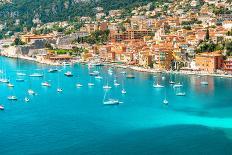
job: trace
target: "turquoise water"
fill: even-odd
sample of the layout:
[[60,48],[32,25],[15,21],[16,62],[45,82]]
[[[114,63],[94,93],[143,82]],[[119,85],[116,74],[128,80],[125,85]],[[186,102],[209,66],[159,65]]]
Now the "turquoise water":
[[[176,96],[172,86],[168,85],[169,75],[161,75],[166,77],[166,80],[161,80],[161,76],[158,73],[156,79],[153,74],[145,73],[140,73],[128,70],[127,72],[134,73],[136,79],[125,79],[125,87],[127,91],[126,95],[121,95],[121,86],[116,88],[113,85],[114,75],[118,76],[118,80],[121,84],[123,77],[119,73],[123,69],[114,69],[115,74],[113,75],[108,75],[106,67],[98,68],[104,78],[100,81],[89,77],[87,67],[83,65],[76,65],[73,67],[65,67],[60,73],[48,73],[49,66],[36,64],[31,62],[4,58],[0,58],[3,70],[7,69],[6,74],[15,86],[13,89],[8,87],[4,84],[0,83],[0,104],[4,105],[5,110],[0,112],[0,154],[6,155],[25,154],[69,154],[112,155],[126,154],[150,155],[159,154],[165,155],[176,154],[186,154],[193,155],[197,154],[224,155],[232,155],[232,98],[231,94],[232,86],[232,80],[219,78],[207,77],[210,86],[202,87],[200,83],[201,78],[196,76],[174,75],[170,77],[184,83],[184,90],[188,96],[182,97]],[[104,91],[102,87],[108,80],[113,88],[106,96],[117,98],[123,103],[117,106],[107,106],[103,105]],[[36,72],[45,73],[45,78],[33,78],[25,77],[25,82],[16,82],[16,70],[26,70],[27,75]],[[29,104],[23,101],[29,87],[33,88],[38,94],[37,96],[31,96]],[[153,82],[158,79],[161,83],[167,87],[159,90],[152,87]],[[41,81],[50,81],[52,88],[46,88],[41,86]],[[7,100],[8,95],[15,95],[20,99],[16,102]],[[69,78],[64,76],[64,72],[71,70],[75,77]],[[166,91],[169,102],[168,107],[162,104]],[[57,84],[64,88],[62,93],[56,93]],[[90,81],[96,84],[91,89],[86,85]],[[76,88],[75,83],[83,83],[83,88]]]

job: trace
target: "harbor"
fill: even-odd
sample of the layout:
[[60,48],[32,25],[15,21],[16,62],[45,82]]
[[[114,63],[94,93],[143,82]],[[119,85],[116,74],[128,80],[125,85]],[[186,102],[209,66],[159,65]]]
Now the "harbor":
[[[120,68],[109,66],[94,66],[90,67],[85,64],[77,64],[69,66],[53,66],[17,59],[12,59],[1,57],[0,59],[2,72],[1,79],[7,79],[6,83],[0,82],[0,94],[1,106],[5,109],[0,111],[0,116],[2,123],[0,128],[1,132],[8,133],[1,136],[2,141],[0,153],[9,154],[18,154],[23,153],[32,154],[40,152],[42,154],[48,154],[52,152],[56,154],[63,153],[63,149],[71,153],[82,154],[88,152],[88,154],[105,153],[117,154],[120,152],[127,154],[140,154],[145,150],[154,154],[162,152],[168,148],[169,151],[175,148],[174,154],[186,154],[193,144],[195,148],[192,153],[200,153],[204,152],[209,154],[223,152],[231,153],[230,150],[231,119],[231,88],[232,80],[228,78],[168,73],[157,73],[139,72],[129,68]],[[208,139],[195,144],[195,140],[204,138]],[[143,140],[143,147],[139,148],[135,146]],[[38,148],[38,145],[44,145],[42,149]],[[175,147],[182,146],[181,151]],[[163,141],[159,138],[161,136],[165,137]],[[119,148],[112,150],[110,146]],[[8,87],[10,82],[14,87]],[[216,140],[218,144],[215,144],[212,139]],[[204,147],[206,145],[211,149],[209,150]],[[24,137],[22,141],[20,137]],[[175,145],[171,142],[175,141]],[[18,145],[14,145],[16,141]]]

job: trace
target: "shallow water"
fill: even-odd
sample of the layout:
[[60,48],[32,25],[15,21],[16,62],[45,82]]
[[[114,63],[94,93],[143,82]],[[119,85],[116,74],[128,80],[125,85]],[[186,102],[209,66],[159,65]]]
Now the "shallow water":
[[[97,154],[101,155],[108,154],[136,154],[140,155],[145,154],[208,154],[212,155],[225,154],[232,154],[232,98],[231,94],[232,86],[232,80],[210,77],[202,77],[182,75],[154,75],[147,73],[140,73],[133,71],[127,70],[128,73],[134,73],[136,79],[126,79],[120,73],[123,69],[114,69],[114,75],[108,75],[106,67],[97,68],[101,73],[104,78],[103,80],[96,80],[88,75],[88,68],[83,65],[76,65],[73,67],[62,67],[62,71],[58,73],[48,73],[49,66],[36,64],[31,62],[4,58],[0,58],[2,68],[15,86],[14,88],[9,88],[4,84],[0,83],[0,103],[5,106],[5,111],[0,111],[0,119],[1,123],[0,128],[0,154]],[[108,82],[113,87],[106,96],[119,99],[123,103],[117,106],[103,106],[104,91],[102,87]],[[25,82],[15,82],[17,70],[24,70],[28,74],[37,72],[46,74],[43,78],[33,78],[25,77]],[[183,97],[176,96],[173,88],[169,83],[169,78],[184,84],[183,90],[187,95]],[[125,88],[127,92],[126,96],[121,94],[122,86],[114,87],[113,81],[116,74],[119,84],[125,79]],[[26,104],[23,100],[29,88],[34,90],[39,94],[36,96],[30,96],[30,102]],[[166,88],[156,89],[151,85],[158,79],[159,83],[166,86]],[[8,95],[15,95],[20,99],[16,102],[6,100]],[[41,86],[42,81],[48,81],[52,84],[51,88],[46,88]],[[64,76],[64,72],[71,70],[75,77],[69,78]],[[209,86],[201,86],[200,81],[207,78],[209,82]],[[168,107],[162,104],[166,92],[169,103]],[[56,90],[59,84],[63,88],[63,93],[57,93]],[[90,81],[96,84],[91,88],[86,85]],[[83,88],[76,88],[76,83],[83,83]],[[166,80],[161,79],[162,76],[166,76]]]

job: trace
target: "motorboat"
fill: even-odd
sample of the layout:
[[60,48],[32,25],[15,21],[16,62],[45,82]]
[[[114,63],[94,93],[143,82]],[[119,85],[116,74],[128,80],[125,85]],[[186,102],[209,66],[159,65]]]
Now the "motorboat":
[[186,96],[186,93],[184,92],[180,92],[176,93],[176,96]]
[[163,104],[168,105],[168,103],[169,103],[167,99],[164,99],[163,102]]
[[175,84],[175,82],[173,81],[169,81],[169,84]]
[[48,69],[50,70],[47,72],[52,73],[58,72],[58,69]]
[[96,84],[92,83],[88,83],[88,86],[92,87],[93,86]]
[[183,86],[183,85],[179,83],[174,85],[173,84],[173,88],[178,88]]
[[201,85],[208,85],[208,82],[206,81],[201,81]]
[[80,84],[76,84],[76,87],[80,88],[81,87],[84,85]]
[[50,87],[52,85],[48,82],[42,82],[41,85],[46,87]]
[[125,89],[122,89],[121,93],[124,94],[126,94],[127,93]]
[[157,83],[158,84],[153,84],[153,87],[156,88],[163,88],[165,87],[161,85]]
[[133,79],[135,78],[135,76],[131,74],[130,74],[126,76],[126,78]]
[[9,80],[7,79],[0,79],[0,82],[5,83],[9,83]]
[[26,80],[22,79],[16,79],[16,82],[24,82]]
[[63,91],[61,88],[57,88],[57,92],[59,92],[59,93]]
[[120,103],[119,100],[114,99],[110,99],[108,100],[103,102],[104,105],[118,105]]
[[70,66],[72,64],[68,62],[63,62],[62,65],[65,66]]
[[8,96],[8,100],[15,100],[16,102],[17,98],[16,96],[15,96]]
[[126,73],[125,71],[123,71],[119,73],[123,74],[127,74]]
[[112,87],[108,85],[106,85],[102,87],[104,88],[102,89],[111,89]]
[[24,73],[19,72],[15,74],[18,76],[26,76],[26,74]]
[[10,87],[14,87],[14,85],[10,83],[8,83],[7,86]]
[[98,76],[99,74],[99,72],[98,71],[94,71],[88,74],[91,76]]
[[32,73],[34,74],[30,74],[29,77],[43,77],[43,74],[37,73]]
[[120,85],[121,84],[117,83],[117,80],[114,80],[114,86],[116,86],[116,87]]
[[29,89],[28,92],[29,95],[35,95],[36,93],[31,89]]
[[103,79],[103,77],[98,75],[98,76],[95,77],[95,79],[100,79],[98,80]]
[[27,97],[25,97],[24,100],[25,102],[29,102],[31,100]]
[[4,106],[0,105],[0,110],[4,110]]
[[73,76],[72,72],[69,71],[63,74],[68,77],[72,77]]

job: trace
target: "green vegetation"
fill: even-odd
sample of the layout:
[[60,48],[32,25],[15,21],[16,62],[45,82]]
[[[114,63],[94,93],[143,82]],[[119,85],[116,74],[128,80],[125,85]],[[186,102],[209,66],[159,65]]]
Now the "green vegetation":
[[71,55],[74,56],[80,56],[81,53],[86,52],[88,51],[84,48],[82,47],[72,47],[74,48],[70,50],[62,49],[57,49],[51,50],[52,52],[58,55],[65,54]]
[[24,43],[18,36],[17,39],[16,37],[12,45],[14,46],[15,44],[15,46],[20,45],[25,45],[25,41]]
[[91,33],[91,35],[81,38],[77,38],[74,42],[78,43],[82,43],[95,44],[106,44],[106,41],[107,43],[109,39],[109,35],[110,31],[109,30],[101,31],[103,30],[98,30],[96,31]]
[[[32,26],[33,27],[37,26],[37,23],[32,21],[35,19],[39,19],[43,23],[61,21],[70,21],[74,19],[79,16],[86,16],[95,17],[96,13],[94,8],[98,6],[104,8],[104,13],[108,13],[109,10],[118,9],[123,9],[127,10],[133,7],[143,5],[154,0],[97,0],[99,1],[93,0],[86,1],[66,0],[13,0],[13,2],[0,5],[0,16],[1,14],[0,23],[3,24],[6,22],[6,28],[2,30],[2,33],[0,33],[0,38],[4,37],[4,36],[8,31],[17,32],[23,31],[25,29],[29,30]],[[81,23],[76,23],[74,27],[77,29],[81,27]],[[45,30],[41,32],[36,33],[49,33]],[[14,24],[17,19],[19,22],[18,24]],[[59,29],[59,31],[63,31],[63,29]],[[66,32],[69,33],[71,32]]]

